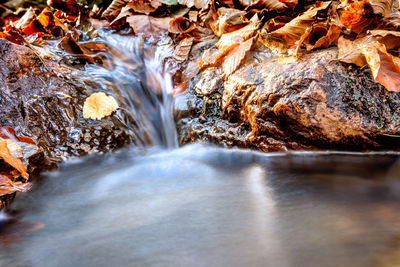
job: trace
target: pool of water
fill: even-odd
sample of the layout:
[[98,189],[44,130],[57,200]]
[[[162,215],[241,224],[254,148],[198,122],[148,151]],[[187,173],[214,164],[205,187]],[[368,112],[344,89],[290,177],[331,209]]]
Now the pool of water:
[[2,218],[0,225],[0,265],[7,266],[306,266],[400,266],[400,168],[399,153],[342,153],[334,152],[273,154],[265,154],[243,150],[231,150],[199,145],[192,145],[172,150],[154,150],[145,154],[130,147],[112,154],[83,158],[63,164],[60,169],[41,178],[29,193],[19,194],[7,213],[14,218]]

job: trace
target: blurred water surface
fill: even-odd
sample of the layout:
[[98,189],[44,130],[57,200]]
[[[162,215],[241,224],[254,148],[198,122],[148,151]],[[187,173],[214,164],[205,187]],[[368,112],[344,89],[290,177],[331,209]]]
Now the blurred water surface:
[[265,154],[243,150],[232,150],[196,145],[191,145],[179,149],[152,151],[143,155],[131,147],[109,155],[83,158],[64,164],[57,172],[51,173],[36,183],[32,191],[19,195],[8,211],[15,219],[4,219],[0,225],[0,236],[12,238],[0,240],[0,262],[2,266],[360,266],[400,266],[400,163],[398,154],[384,153],[380,154],[318,153]]

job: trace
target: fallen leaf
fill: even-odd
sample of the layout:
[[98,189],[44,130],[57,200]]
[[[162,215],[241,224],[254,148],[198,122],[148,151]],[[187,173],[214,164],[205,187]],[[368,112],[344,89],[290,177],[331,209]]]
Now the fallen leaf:
[[319,6],[315,5],[315,6],[309,9],[301,15],[295,18],[280,28],[263,36],[263,38],[267,39],[272,37],[274,39],[278,38],[285,42],[286,46],[289,47],[294,46],[296,42],[300,39],[309,27],[314,23],[317,16],[319,12],[326,10],[329,6],[331,2],[322,2]]
[[81,5],[74,0],[69,0],[65,1],[61,0],[48,0],[47,4],[49,6],[59,10],[63,12],[68,16],[73,17],[78,17],[80,14]]
[[68,53],[71,54],[77,55],[81,54],[85,54],[84,53],[82,49],[78,43],[73,37],[71,34],[72,33],[69,33],[58,42],[58,46]]
[[239,1],[243,6],[248,7],[255,7],[264,8],[268,10],[282,10],[288,8],[288,6],[284,3],[278,0],[239,0]]
[[0,157],[7,163],[20,172],[21,176],[26,179],[30,178],[29,177],[26,166],[23,165],[20,159],[16,158],[12,156],[8,147],[8,143],[7,139],[4,139],[0,137]]
[[255,15],[250,21],[247,25],[240,29],[229,33],[223,34],[219,40],[216,45],[219,49],[223,49],[227,47],[230,47],[235,44],[240,43],[245,41],[253,36],[260,25],[260,22],[257,15]]
[[400,32],[395,31],[381,30],[372,30],[367,32],[368,36],[374,37],[377,41],[385,45],[386,49],[389,50],[396,49],[400,48]]
[[309,51],[313,49],[322,48],[326,48],[333,43],[337,41],[340,35],[341,31],[341,27],[334,24],[329,26],[327,23],[320,23],[312,25],[310,28],[308,28],[297,43],[296,55],[300,55],[299,51],[303,43],[306,47],[306,50]]
[[238,46],[233,49],[230,52],[226,57],[222,65],[223,72],[225,77],[226,77],[233,73],[242,63],[246,57],[246,55],[251,49],[253,47],[255,38],[253,37],[242,43]]
[[342,36],[338,38],[338,60],[342,62],[351,64],[355,64],[360,67],[361,67],[367,64],[367,63],[364,56],[360,50],[359,47],[363,44],[361,43],[365,43],[369,41],[365,39],[367,38],[357,39],[353,41],[347,39]]
[[18,21],[15,25],[15,28],[21,30],[21,31],[27,27],[32,21],[36,19],[36,15],[34,10],[31,6],[25,13]]
[[383,85],[387,90],[396,92],[400,91],[400,58],[395,57],[388,53],[384,44],[381,43],[371,36],[367,36],[353,41],[348,40],[341,36],[338,43],[339,51],[339,60],[346,63],[352,63],[361,66],[368,64],[375,80],[377,82]]
[[87,119],[88,118],[95,120],[96,119],[100,120],[101,119],[112,114],[113,112],[119,108],[117,101],[112,96],[108,96],[103,92],[98,92],[100,93],[95,93],[90,96],[85,100],[83,108],[83,117]]
[[195,7],[199,9],[204,9],[208,7],[211,3],[213,1],[209,0],[178,0],[178,3],[182,5],[186,6],[190,8],[194,6]]
[[373,76],[376,81],[384,86],[389,91],[400,92],[400,66],[395,62],[400,60],[400,59],[395,60],[395,58],[387,52],[384,45],[377,42],[374,42],[360,48],[361,51],[365,57],[368,64],[372,72]]
[[373,10],[373,12],[377,15],[386,16],[390,15],[398,10],[399,6],[399,4],[397,0],[369,0],[369,2]]
[[178,17],[173,19],[169,22],[169,32],[179,34],[183,34],[188,33],[192,31],[196,28],[196,26],[193,22],[186,18],[182,17]]
[[104,18],[115,17],[120,13],[121,8],[125,6],[129,1],[130,0],[113,0],[109,6],[107,8],[102,14],[103,19]]
[[136,15],[132,16],[128,16],[126,19],[129,24],[132,28],[136,34],[141,34],[145,37],[159,37],[168,32],[169,27],[169,23],[171,19],[172,18],[159,18],[143,15]]
[[202,55],[202,57],[198,64],[200,69],[201,70],[213,66],[215,66],[221,63],[224,56],[228,54],[231,50],[240,45],[238,44],[240,43],[234,43],[229,46],[226,46],[218,49],[212,48],[209,49],[205,51]]
[[12,179],[4,175],[0,174],[0,196],[7,194],[10,194],[18,191],[23,192],[25,192],[29,190],[32,186],[32,184],[30,183],[26,183],[18,181],[16,182],[12,180]]
[[135,0],[128,2],[128,3],[125,8],[129,8],[133,10],[138,13],[142,13],[148,15],[156,11],[162,4],[157,0]]
[[180,42],[176,47],[174,51],[174,58],[176,61],[181,63],[187,60],[188,57],[192,46],[193,44],[194,39],[193,37],[189,37],[180,41]]
[[246,16],[246,12],[236,9],[231,8],[227,8],[221,7],[223,8],[219,8],[217,13],[218,17],[218,18],[212,28],[214,32],[217,36],[221,36],[222,34],[231,32],[239,29],[244,26],[248,23],[248,21],[245,16]]

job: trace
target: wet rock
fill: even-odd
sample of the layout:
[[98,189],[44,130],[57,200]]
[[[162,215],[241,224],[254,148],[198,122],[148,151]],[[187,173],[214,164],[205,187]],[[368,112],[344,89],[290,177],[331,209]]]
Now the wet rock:
[[[43,149],[48,156],[64,159],[72,156],[76,156],[94,152],[108,151],[128,143],[136,142],[134,135],[126,124],[131,120],[124,112],[119,110],[111,116],[99,121],[82,118],[82,108],[84,100],[96,89],[76,80],[71,79],[58,69],[54,71],[52,64],[49,71],[29,47],[16,45],[0,38],[0,125],[13,127],[19,135],[30,136]],[[113,96],[113,92],[107,91],[103,88],[98,88]]]
[[[193,80],[186,98],[186,106],[181,106],[177,116],[177,121],[181,144],[195,141],[204,140],[225,144],[229,146],[249,147],[265,151],[282,151],[294,149],[329,149],[352,150],[387,149],[399,148],[400,122],[400,94],[388,91],[374,81],[368,68],[362,69],[349,65],[345,65],[337,61],[337,49],[331,48],[307,55],[296,61],[283,61],[276,58],[266,58],[260,53],[256,53],[239,69],[225,80],[222,85],[222,90],[215,90],[210,94],[204,95],[197,88],[214,88],[209,73],[200,74]],[[219,100],[221,104],[214,104]]]

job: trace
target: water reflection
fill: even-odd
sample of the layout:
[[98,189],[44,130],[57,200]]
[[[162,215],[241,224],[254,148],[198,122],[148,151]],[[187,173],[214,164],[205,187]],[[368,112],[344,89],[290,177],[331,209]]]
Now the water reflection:
[[177,150],[154,152],[147,156],[137,155],[133,157],[130,150],[112,156],[94,157],[62,167],[59,172],[47,177],[28,194],[20,195],[9,211],[24,221],[41,222],[45,227],[32,233],[19,242],[4,244],[0,250],[0,263],[27,266],[81,266],[141,266],[145,265],[164,266],[387,266],[394,266],[398,257],[400,226],[399,164],[397,154],[378,155],[368,154],[263,154],[244,151],[227,150],[198,146],[188,146]]

